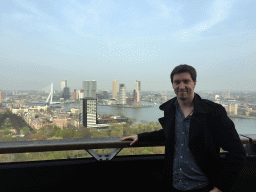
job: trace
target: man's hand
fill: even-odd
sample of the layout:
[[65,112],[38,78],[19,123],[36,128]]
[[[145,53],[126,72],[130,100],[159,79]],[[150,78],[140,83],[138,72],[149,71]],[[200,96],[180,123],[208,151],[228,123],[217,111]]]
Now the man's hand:
[[133,141],[129,144],[131,145],[135,143],[137,140],[138,142],[138,136],[136,135],[132,136],[129,136],[121,138],[120,137],[120,141],[123,141],[128,139],[132,139]]
[[209,192],[222,192],[222,191],[218,189],[218,188],[214,186],[214,188]]

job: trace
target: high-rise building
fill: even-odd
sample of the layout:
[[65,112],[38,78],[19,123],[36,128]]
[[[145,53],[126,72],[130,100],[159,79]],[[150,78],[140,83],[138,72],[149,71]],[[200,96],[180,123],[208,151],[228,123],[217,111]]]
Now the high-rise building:
[[110,91],[107,90],[105,91],[103,91],[103,99],[109,99],[109,93],[108,92]]
[[215,100],[220,100],[219,95],[215,95]]
[[97,118],[97,100],[93,98],[89,97],[88,97],[81,99],[80,104],[80,124],[88,128],[95,127]]
[[119,84],[119,90],[117,100],[118,100],[118,104],[125,105],[126,103],[126,89],[125,84]]
[[73,100],[78,100],[79,98],[79,90],[78,92],[75,88],[74,91],[72,95]]
[[229,103],[228,106],[228,110],[230,114],[237,115],[237,111],[238,107],[237,103]]
[[85,97],[82,95],[84,95],[83,93],[83,89],[79,89],[81,90],[78,90],[79,96],[79,100]]
[[84,96],[84,98],[89,97],[96,99],[96,98],[97,82],[94,80],[90,81],[83,81],[82,84]]
[[119,90],[119,84],[117,79],[114,79],[112,85],[112,97],[113,99],[117,99],[117,93]]
[[65,81],[61,81],[61,92],[63,92],[64,88],[67,87],[67,80],[63,80]]
[[226,91],[222,93],[222,95],[225,99],[230,98],[230,91]]
[[61,96],[65,99],[63,100],[66,100],[70,98],[70,94],[69,87],[64,87],[63,91],[63,95]]
[[140,101],[140,94],[141,86],[141,82],[136,80],[135,84],[134,85],[134,102],[135,102],[139,103]]

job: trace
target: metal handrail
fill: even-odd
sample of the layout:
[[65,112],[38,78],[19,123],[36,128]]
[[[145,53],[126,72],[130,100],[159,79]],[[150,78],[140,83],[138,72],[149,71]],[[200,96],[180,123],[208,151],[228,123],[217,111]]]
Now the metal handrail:
[[[137,141],[134,145],[130,146],[130,141],[122,141],[118,140],[122,137],[106,137],[102,138],[86,138],[68,139],[46,140],[19,141],[7,142],[0,142],[0,154],[15,153],[36,152],[55,151],[74,150],[78,150],[85,149],[83,150],[93,149],[116,148],[141,147],[160,146],[164,146],[164,142],[160,142],[162,143],[152,141],[148,142],[141,142]],[[240,139],[243,144],[249,144],[256,143],[256,134],[239,134]]]

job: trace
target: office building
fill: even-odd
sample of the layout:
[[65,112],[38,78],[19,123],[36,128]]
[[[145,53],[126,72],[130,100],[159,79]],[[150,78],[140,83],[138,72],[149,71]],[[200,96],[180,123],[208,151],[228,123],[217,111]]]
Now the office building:
[[226,99],[230,98],[230,91],[226,91],[222,93],[223,98]]
[[79,90],[78,92],[75,88],[74,91],[72,95],[73,100],[78,100],[79,98]]
[[78,89],[79,96],[79,100],[83,98],[84,98],[84,94],[82,89],[80,89],[79,91]]
[[96,98],[97,82],[94,80],[90,81],[83,81],[82,83],[84,98],[89,97],[96,99]]
[[126,103],[126,89],[125,84],[120,84],[119,86],[119,90],[117,98],[118,102],[118,104],[125,105]]
[[220,99],[219,95],[215,95],[215,100],[220,100]]
[[107,124],[97,124],[97,99],[92,98],[88,97],[84,98],[83,97],[80,101],[80,125],[82,125],[87,128],[91,129],[95,129],[100,130],[109,128],[109,125]]
[[117,94],[119,90],[119,84],[117,79],[114,79],[112,85],[112,97],[113,99],[117,99]]
[[61,92],[63,93],[64,88],[67,87],[67,80],[63,80],[65,81],[61,81]]
[[109,99],[109,91],[103,91],[103,99]]
[[228,112],[233,115],[237,115],[237,113],[238,105],[235,103],[229,103],[228,106]]
[[80,124],[84,126],[85,127],[90,128],[95,126],[96,125],[97,113],[97,100],[93,98],[89,97],[87,97],[82,99],[81,98],[80,105]]
[[70,94],[69,87],[64,87],[63,91],[63,95],[61,96],[65,99],[63,100],[68,100],[70,98]]
[[134,102],[140,103],[140,97],[141,83],[140,81],[136,81],[134,85]]

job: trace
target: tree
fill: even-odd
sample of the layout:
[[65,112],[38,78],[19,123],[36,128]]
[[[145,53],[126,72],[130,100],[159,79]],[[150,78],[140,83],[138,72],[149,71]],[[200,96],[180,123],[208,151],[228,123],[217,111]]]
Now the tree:
[[123,127],[119,124],[113,124],[109,127],[110,137],[122,137],[123,135]]
[[44,133],[40,132],[38,132],[30,135],[28,140],[46,140],[47,138],[47,137]]
[[5,137],[5,141],[14,141],[15,139],[10,135],[6,135]]
[[20,130],[20,134],[27,135],[29,133],[30,129],[31,128],[25,127],[24,127]]
[[83,126],[79,126],[76,130],[76,132],[74,134],[74,138],[91,138],[92,134],[89,128],[87,128]]
[[50,153],[47,158],[47,160],[58,159],[67,159],[67,153],[63,151],[55,151],[51,153]]
[[58,137],[54,136],[46,139],[48,140],[52,140],[63,139],[62,137]]
[[135,123],[136,121],[136,119],[134,118],[128,118],[127,124],[130,126],[131,125]]
[[150,124],[146,125],[146,127],[145,132],[149,132],[154,131],[154,126],[151,124]]

